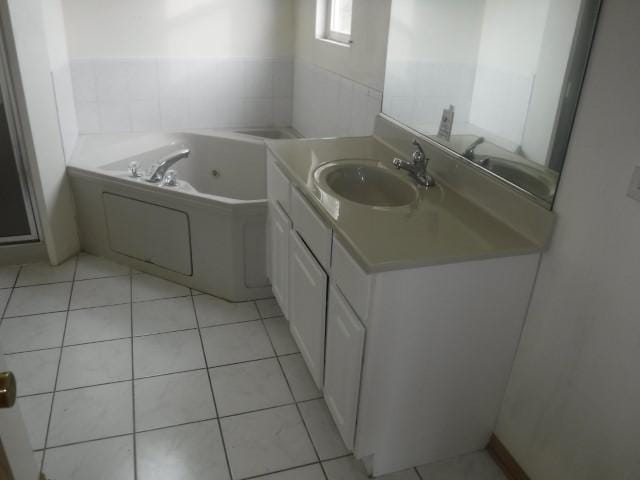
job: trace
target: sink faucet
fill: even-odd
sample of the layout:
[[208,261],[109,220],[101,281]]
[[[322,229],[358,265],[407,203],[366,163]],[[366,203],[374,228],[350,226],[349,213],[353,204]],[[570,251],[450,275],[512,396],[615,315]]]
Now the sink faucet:
[[397,158],[393,159],[393,165],[398,169],[402,169],[408,171],[410,176],[419,184],[427,188],[435,185],[435,181],[427,172],[428,159],[422,147],[416,138],[412,143],[417,149],[412,155],[412,160],[409,161]]
[[485,138],[483,137],[479,137],[464,151],[463,156],[468,159],[473,161],[475,158],[475,149],[480,145],[485,142]]
[[160,161],[159,165],[151,175],[146,180],[147,182],[154,183],[158,183],[162,181],[168,169],[177,162],[183,158],[187,158],[190,154],[190,149],[186,148],[182,148],[176,152],[169,155]]

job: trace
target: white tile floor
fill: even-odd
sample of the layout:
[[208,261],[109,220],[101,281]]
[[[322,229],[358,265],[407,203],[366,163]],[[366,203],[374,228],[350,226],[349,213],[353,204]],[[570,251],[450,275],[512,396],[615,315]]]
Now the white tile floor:
[[[50,480],[202,480],[259,478],[273,480],[352,480],[367,478],[361,464],[348,455],[320,393],[313,382],[274,299],[233,304],[99,258],[83,254],[57,267],[40,264],[0,268],[0,337],[9,367],[18,378],[19,402],[38,462]],[[504,478],[483,452],[455,460],[383,477],[389,480]]]

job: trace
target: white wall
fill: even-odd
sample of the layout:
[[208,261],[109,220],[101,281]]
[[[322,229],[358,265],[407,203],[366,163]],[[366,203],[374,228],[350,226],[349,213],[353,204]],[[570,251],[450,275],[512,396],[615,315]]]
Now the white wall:
[[293,52],[292,17],[293,13],[292,0],[63,0],[70,54],[71,58],[156,57],[290,57]]
[[550,250],[544,254],[526,325],[497,427],[497,434],[533,479],[558,480],[574,479],[589,480],[640,478],[638,431],[640,413],[640,318],[638,298],[640,282],[640,204],[625,195],[634,168],[640,161],[640,125],[638,121],[640,72],[637,50],[640,40],[640,3],[633,0],[607,0],[604,4],[593,52],[555,207],[559,221]]
[[50,261],[56,265],[78,251],[79,243],[74,216],[74,205],[67,176],[54,88],[50,72],[50,53],[47,46],[49,40],[46,35],[43,4],[43,0],[8,0],[8,8],[20,75],[19,107],[24,114],[20,120],[26,137],[26,154],[32,176],[41,227]]
[[61,0],[43,0],[43,11],[47,40],[47,47],[49,52],[51,76],[54,86],[61,136],[66,160],[70,158],[76,143],[78,135],[78,127],[73,92],[69,59],[66,40],[65,24]]
[[291,126],[293,85],[293,0],[115,0],[107,2],[100,0],[63,0],[78,119],[81,133],[136,132],[207,128]]

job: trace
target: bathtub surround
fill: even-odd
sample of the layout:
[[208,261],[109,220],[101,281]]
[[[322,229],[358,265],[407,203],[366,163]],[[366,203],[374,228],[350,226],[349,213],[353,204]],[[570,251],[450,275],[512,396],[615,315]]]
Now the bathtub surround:
[[174,131],[184,129],[203,129],[291,126],[293,85],[293,65],[290,58],[165,58],[142,58],[74,59],[71,63],[72,74],[80,133],[108,133]]

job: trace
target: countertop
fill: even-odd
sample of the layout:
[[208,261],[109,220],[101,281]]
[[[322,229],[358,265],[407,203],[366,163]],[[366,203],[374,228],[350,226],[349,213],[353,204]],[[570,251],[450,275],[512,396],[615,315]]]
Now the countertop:
[[[525,237],[457,193],[436,177],[437,185],[429,189],[419,188],[419,200],[408,206],[389,208],[373,207],[346,200],[325,189],[321,189],[312,177],[316,168],[325,163],[347,159],[371,159],[383,167],[393,170],[392,159],[400,155],[376,137],[358,137],[354,138],[283,140],[267,141],[267,145],[281,170],[311,203],[337,234],[339,239],[364,270],[369,273],[533,253],[541,250],[542,246]],[[406,172],[395,172],[402,175]]]

